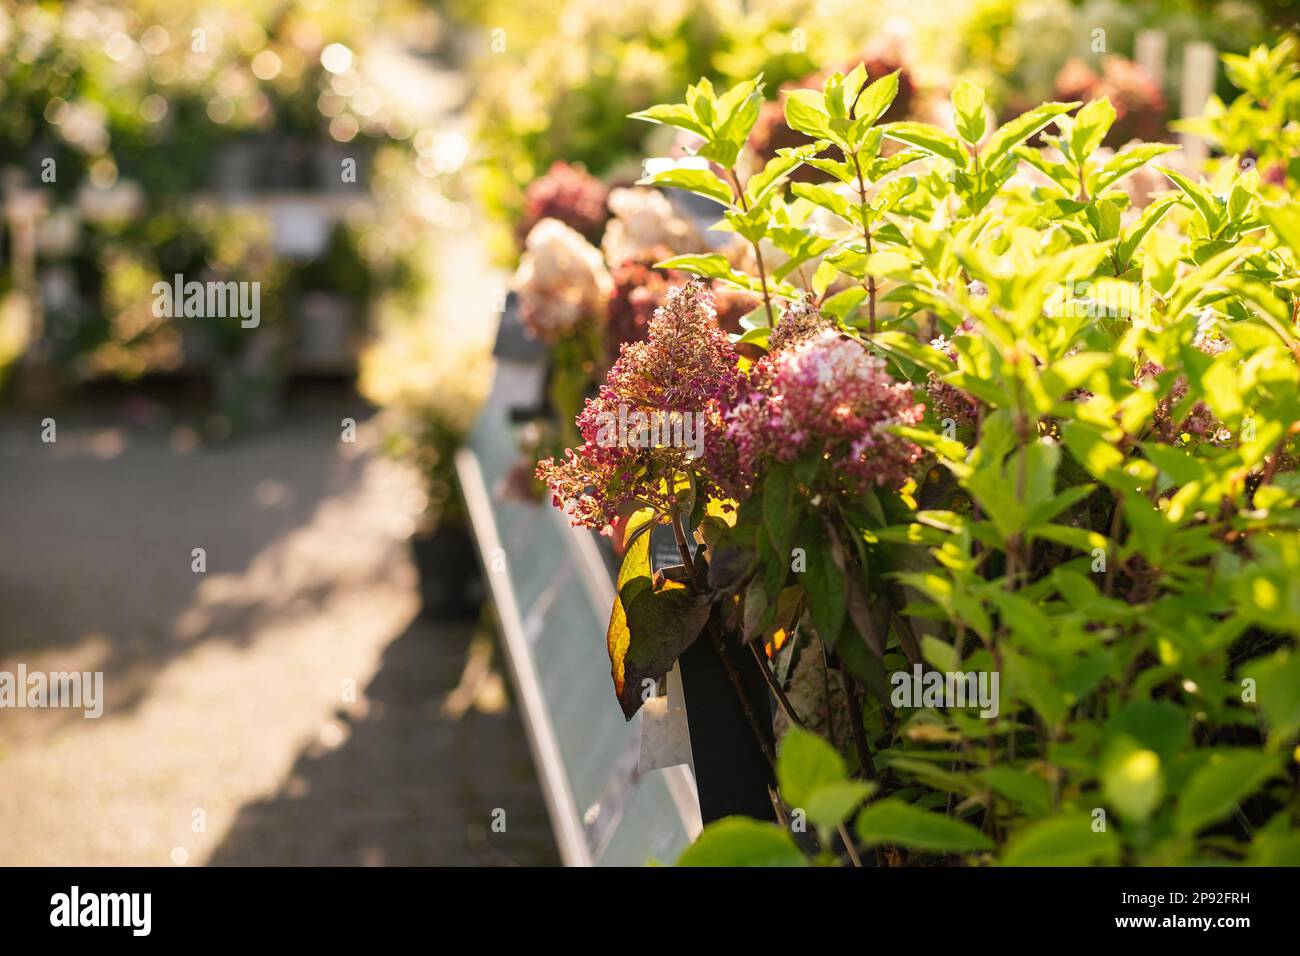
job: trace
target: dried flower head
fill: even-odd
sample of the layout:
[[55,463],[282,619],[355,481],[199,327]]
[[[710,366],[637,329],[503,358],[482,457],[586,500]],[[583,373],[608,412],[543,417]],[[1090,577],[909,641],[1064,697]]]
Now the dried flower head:
[[768,348],[770,353],[782,351],[819,337],[823,332],[835,330],[833,321],[823,316],[810,295],[806,295],[799,300],[788,305],[770,334]]
[[[944,381],[934,372],[929,372],[925,388],[935,415],[941,421],[950,420],[959,425],[968,426],[975,424],[978,412],[977,402],[967,393]],[[946,336],[941,335],[930,341],[930,346],[940,352],[952,362],[956,362],[958,355],[956,348]],[[971,332],[975,327],[975,320],[969,317],[955,331],[955,335]],[[974,295],[987,295],[987,289],[979,282],[980,290],[974,287],[978,284],[973,281],[967,289]]]
[[694,280],[670,291],[649,325],[646,341],[625,344],[597,396],[588,400],[577,422],[584,443],[577,449],[567,449],[563,460],[547,459],[539,464],[536,475],[551,488],[555,505],[566,510],[574,524],[606,531],[624,507],[640,500],[667,513],[680,498],[682,476],[694,475],[698,495],[719,494],[703,468],[705,451],[721,424],[716,403],[735,394],[739,384],[736,353],[717,326],[711,295],[705,282]]
[[[1176,443],[1185,434],[1208,440],[1214,440],[1223,426],[1203,401],[1197,400],[1181,421],[1174,421],[1173,410],[1186,397],[1189,387],[1186,377],[1180,374],[1175,380],[1167,396],[1157,402],[1153,415],[1153,428],[1161,440],[1170,444]],[[1135,377],[1135,384],[1152,383],[1167,370],[1151,360],[1143,363]]]

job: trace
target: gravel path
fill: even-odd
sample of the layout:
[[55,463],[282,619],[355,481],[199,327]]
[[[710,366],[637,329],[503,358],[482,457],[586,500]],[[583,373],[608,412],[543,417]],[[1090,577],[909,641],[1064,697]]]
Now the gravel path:
[[[422,618],[408,536],[421,498],[414,475],[377,454],[375,428],[363,422],[356,445],[340,441],[340,419],[366,416],[359,404],[336,399],[294,406],[279,425],[229,446],[204,447],[184,421],[139,397],[56,414],[57,442],[42,444],[38,416],[0,416],[0,671],[103,670],[106,705],[99,720],[68,710],[0,709],[0,864],[495,864],[555,862],[556,857],[522,730],[498,680],[484,680],[469,707],[446,708],[471,651],[483,657],[471,625]],[[206,549],[206,572],[192,571],[194,548]],[[496,810],[505,811],[505,833],[491,826]]]

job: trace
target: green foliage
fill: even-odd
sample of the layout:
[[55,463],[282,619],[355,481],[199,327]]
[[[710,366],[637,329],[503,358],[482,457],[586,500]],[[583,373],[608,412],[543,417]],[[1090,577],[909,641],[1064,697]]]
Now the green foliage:
[[[1118,184],[1168,149],[1140,143],[1105,159],[1096,154],[1116,116],[1108,101],[1045,104],[990,130],[980,89],[961,83],[952,95],[957,133],[914,122],[875,124],[893,97],[891,76],[869,83],[861,68],[784,96],[787,123],[816,142],[744,180],[737,159],[761,86],[756,78],[719,95],[704,81],[688,89],[685,102],[643,111],[637,118],[692,130],[712,164],[661,178],[719,201],[723,225],[752,243],[759,270],[746,277],[715,257],[678,258],[673,266],[764,293],[768,306],[758,324],[779,328],[783,302],[810,297],[844,334],[887,361],[894,375],[930,395],[924,422],[898,432],[925,450],[924,468],[905,485],[852,494],[826,482],[822,461],[795,462],[769,469],[723,529],[701,530],[715,621],[782,654],[816,636],[865,697],[858,719],[867,755],[852,772],[829,744],[797,729],[786,738],[777,765],[782,797],[816,824],[827,862],[835,829],[871,793],[855,824],[860,841],[894,862],[949,860],[1011,865],[1253,863],[1295,855],[1300,610],[1300,483],[1295,470],[1300,400],[1296,323],[1300,302],[1300,218],[1254,171],[1224,167],[1212,178],[1160,166],[1169,188],[1139,209]],[[999,676],[996,708],[970,700],[897,698],[887,684],[914,669]],[[789,851],[774,829],[724,821],[682,860],[741,860],[745,839],[769,862]],[[1286,46],[1228,62],[1234,80],[1271,103],[1289,92],[1294,59]],[[788,182],[799,164],[821,171],[825,182]],[[772,328],[742,339],[763,347]]]
[[1207,103],[1204,117],[1175,122],[1174,128],[1206,137],[1220,147],[1234,163],[1243,160],[1293,193],[1300,182],[1300,69],[1296,61],[1296,42],[1288,39],[1272,47],[1258,44],[1246,55],[1227,54],[1223,58],[1228,78],[1241,92],[1229,103],[1216,96]]

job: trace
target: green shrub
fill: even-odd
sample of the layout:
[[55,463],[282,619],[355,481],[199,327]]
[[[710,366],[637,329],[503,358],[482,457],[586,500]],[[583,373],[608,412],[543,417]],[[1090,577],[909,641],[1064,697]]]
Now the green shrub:
[[[752,275],[713,255],[677,257],[660,265],[731,283],[763,299],[736,345],[754,361],[717,347],[702,286],[673,293],[644,343],[628,349],[578,423],[585,443],[540,472],[580,524],[616,527],[628,545],[608,637],[616,687],[629,717],[686,646],[704,638],[725,658],[756,647],[777,690],[799,654],[823,653],[842,674],[854,733],[838,749],[797,728],[785,737],[776,767],[786,805],[820,834],[824,862],[850,829],[888,863],[1153,864],[1300,862],[1296,790],[1300,704],[1300,478],[1293,469],[1300,400],[1297,321],[1300,215],[1291,197],[1226,163],[1210,183],[1165,165],[1159,194],[1129,197],[1124,180],[1174,147],[1162,143],[1097,154],[1116,115],[1108,102],[1047,103],[991,130],[981,90],[964,82],[953,91],[956,133],[913,121],[876,125],[897,89],[893,74],[869,83],[862,68],[785,97],[787,123],[814,140],[745,175],[744,145],[763,98],[760,79],[717,94],[706,80],[636,117],[696,133],[705,165],[677,166],[652,180],[715,199],[726,228],[754,245]],[[796,863],[804,857],[777,826],[728,820],[708,828],[683,863]],[[611,442],[599,429],[620,402],[652,419],[705,422],[703,456],[666,443]],[[993,700],[984,702],[902,694],[916,674],[987,677]],[[659,522],[677,530],[683,566],[651,573],[648,529]],[[823,174],[819,184],[788,181],[800,164]]]

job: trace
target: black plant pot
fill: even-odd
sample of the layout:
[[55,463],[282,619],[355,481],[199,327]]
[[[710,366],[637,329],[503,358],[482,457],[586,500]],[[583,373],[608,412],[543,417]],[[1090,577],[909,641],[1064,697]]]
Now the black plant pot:
[[413,552],[419,575],[423,614],[443,619],[476,619],[482,604],[484,589],[473,541],[467,528],[457,526],[440,528],[429,534],[418,535],[412,539]]
[[751,653],[728,640],[727,652],[754,717],[752,725],[707,629],[679,658],[694,767],[703,823],[738,814],[765,820],[777,819],[768,789],[776,786],[771,764],[758,743],[754,727],[756,723],[769,753],[774,752],[768,688]]

